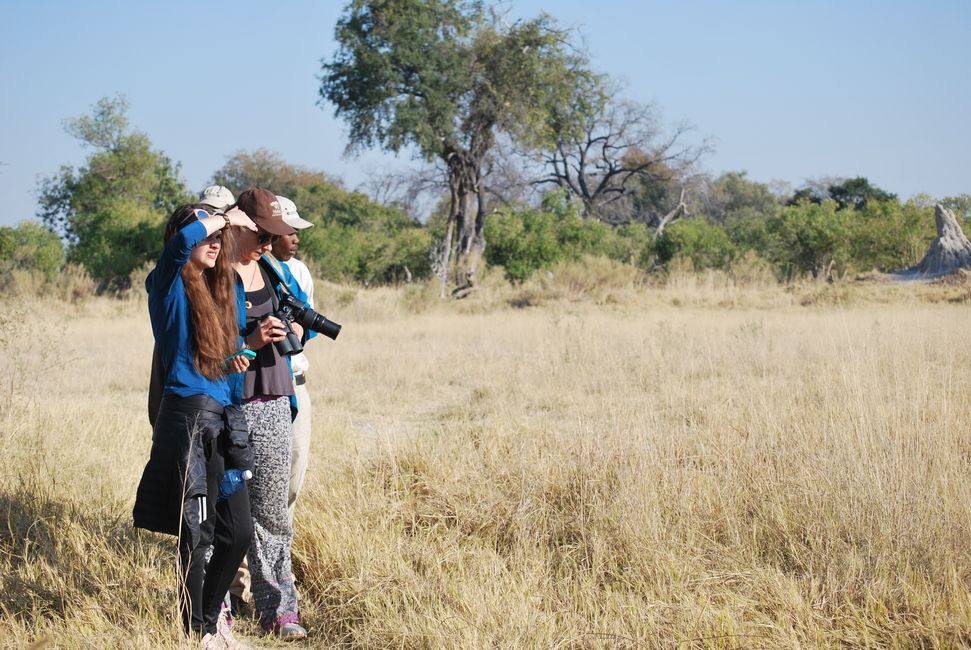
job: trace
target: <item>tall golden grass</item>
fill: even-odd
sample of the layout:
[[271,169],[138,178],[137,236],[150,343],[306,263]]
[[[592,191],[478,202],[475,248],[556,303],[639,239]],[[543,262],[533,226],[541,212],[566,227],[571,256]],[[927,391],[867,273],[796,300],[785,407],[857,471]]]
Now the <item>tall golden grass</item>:
[[[737,282],[726,274],[675,274],[653,287],[623,268],[587,260],[512,289],[492,276],[469,301],[439,304],[436,286],[365,290],[320,284],[321,311],[345,325],[338,342],[319,340],[309,346],[315,434],[308,490],[298,506],[294,555],[303,615],[314,647],[485,648],[670,648],[963,647],[971,645],[971,350],[967,344],[967,291],[961,286],[806,285],[779,287],[768,281]],[[132,530],[129,509],[151,441],[145,406],[151,335],[142,299],[38,300],[14,296],[0,304],[0,642],[17,649],[46,638],[51,648],[180,648],[172,539]],[[254,645],[276,647],[245,620],[238,627]]]

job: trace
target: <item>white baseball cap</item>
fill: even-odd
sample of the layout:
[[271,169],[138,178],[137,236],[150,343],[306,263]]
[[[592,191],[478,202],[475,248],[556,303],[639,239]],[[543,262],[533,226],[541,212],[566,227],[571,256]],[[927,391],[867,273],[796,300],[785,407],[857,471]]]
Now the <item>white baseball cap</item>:
[[296,207],[293,201],[285,197],[277,195],[277,200],[280,205],[284,222],[291,227],[298,230],[313,227],[313,223],[303,219],[298,215]]
[[215,185],[208,187],[202,191],[199,198],[201,203],[212,207],[218,210],[223,210],[235,203],[235,197],[229,189],[223,186]]

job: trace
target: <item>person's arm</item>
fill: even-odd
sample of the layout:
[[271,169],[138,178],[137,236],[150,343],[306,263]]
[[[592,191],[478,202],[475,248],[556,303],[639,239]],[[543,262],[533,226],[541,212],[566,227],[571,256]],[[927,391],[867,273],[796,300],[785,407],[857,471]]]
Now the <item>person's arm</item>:
[[255,231],[257,227],[242,210],[234,208],[224,215],[213,215],[189,224],[178,231],[166,245],[160,257],[152,276],[155,289],[170,287],[189,258],[193,249],[209,236],[227,225],[227,217],[229,225],[239,226]]
[[198,221],[189,224],[177,232],[173,236],[165,246],[150,277],[154,289],[167,291],[173,283],[187,261],[194,247],[209,235],[205,225]]

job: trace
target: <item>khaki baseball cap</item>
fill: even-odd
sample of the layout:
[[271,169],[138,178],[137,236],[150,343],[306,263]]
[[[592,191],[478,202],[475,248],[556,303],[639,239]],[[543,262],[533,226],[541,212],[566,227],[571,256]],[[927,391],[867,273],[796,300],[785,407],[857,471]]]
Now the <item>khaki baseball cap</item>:
[[199,195],[199,203],[210,206],[218,210],[224,210],[230,206],[235,202],[235,198],[230,190],[224,186],[215,185],[205,188]]
[[293,201],[277,194],[276,198],[280,205],[284,222],[290,226],[298,230],[305,229],[313,226],[313,223],[300,217]]

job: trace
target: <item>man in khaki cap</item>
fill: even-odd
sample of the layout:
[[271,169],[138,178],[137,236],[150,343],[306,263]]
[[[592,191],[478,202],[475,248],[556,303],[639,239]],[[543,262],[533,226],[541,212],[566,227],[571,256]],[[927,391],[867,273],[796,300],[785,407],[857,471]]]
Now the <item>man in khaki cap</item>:
[[[309,368],[309,363],[304,352],[291,357],[292,368],[297,399],[300,407],[293,424],[293,442],[288,502],[289,514],[292,522],[295,509],[295,504],[303,485],[308,465],[311,437],[312,408],[309,393],[306,384],[306,373]],[[307,295],[307,304],[315,310],[313,298],[314,288],[311,273],[304,263],[295,257],[300,241],[298,232],[282,236],[273,243],[272,250],[274,256],[280,261],[286,264],[297,282]],[[314,224],[300,217],[293,200],[277,195],[276,198],[280,205],[284,222],[297,231],[311,227]]]

